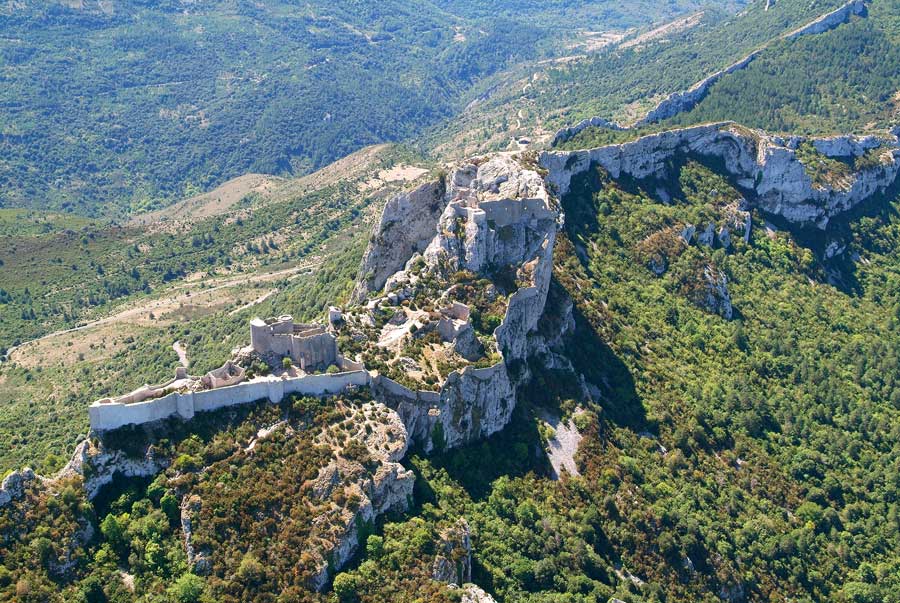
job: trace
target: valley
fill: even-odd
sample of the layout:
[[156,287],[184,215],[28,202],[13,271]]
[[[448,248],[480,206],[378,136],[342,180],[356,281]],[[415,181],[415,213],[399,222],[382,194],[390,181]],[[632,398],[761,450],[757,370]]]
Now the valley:
[[[411,6],[291,5],[285,2],[83,2],[43,6],[26,1],[0,8],[2,22],[47,33],[69,18],[92,31],[116,31],[115,57],[137,13],[154,28],[176,22],[172,36],[208,36],[219,45],[233,27],[275,43],[241,53],[242,75],[231,73],[220,107],[257,121],[243,143],[171,135],[197,156],[167,175],[124,187],[98,162],[79,203],[69,196],[78,169],[27,190],[23,155],[5,154],[0,170],[17,163],[16,178],[0,181],[0,465],[0,601],[362,603],[421,601],[481,603],[867,602],[900,602],[900,380],[900,140],[891,98],[896,96],[895,5],[887,0],[767,0],[743,3],[472,2],[454,0]],[[167,98],[169,87],[137,78],[109,94],[160,94],[161,115],[215,131],[217,115]],[[306,82],[275,85],[299,65],[336,76],[312,94],[295,94]],[[144,141],[117,152],[130,166],[158,163],[162,146]],[[249,82],[281,99],[247,108],[239,91]],[[312,123],[331,92],[361,99]],[[6,120],[0,148],[44,148],[33,139],[16,139]],[[17,61],[6,77],[47,58],[2,49]],[[136,204],[134,191],[152,182],[155,191]]]

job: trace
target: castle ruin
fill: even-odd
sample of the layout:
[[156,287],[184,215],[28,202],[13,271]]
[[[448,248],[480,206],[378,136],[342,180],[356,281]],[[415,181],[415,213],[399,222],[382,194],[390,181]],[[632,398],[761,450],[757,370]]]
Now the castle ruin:
[[[370,377],[361,364],[344,358],[338,353],[335,335],[330,327],[342,320],[341,312],[333,307],[328,309],[329,326],[310,324],[295,324],[289,315],[264,320],[256,318],[251,321],[251,346],[237,351],[236,359],[259,356],[275,369],[276,374],[250,378],[247,372],[235,361],[229,360],[222,366],[201,376],[190,376],[184,367],[177,367],[175,378],[160,384],[143,386],[127,394],[98,400],[89,407],[91,428],[100,431],[114,429],[126,425],[153,422],[173,416],[190,419],[195,413],[265,399],[277,402],[290,393],[305,395],[328,395],[338,393],[348,388],[370,385]],[[281,371],[281,358],[290,358],[297,368]],[[330,374],[310,374],[336,366],[340,371]]]
[[304,371],[310,372],[325,369],[334,364],[338,364],[339,359],[335,335],[324,326],[316,324],[295,324],[291,315],[284,315],[279,317],[265,320],[255,318],[250,322],[252,350],[264,358],[268,356],[288,357]]

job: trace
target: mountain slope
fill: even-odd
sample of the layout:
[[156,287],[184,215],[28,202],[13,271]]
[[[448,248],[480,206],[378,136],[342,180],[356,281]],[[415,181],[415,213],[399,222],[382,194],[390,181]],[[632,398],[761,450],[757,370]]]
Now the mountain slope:
[[694,109],[670,121],[674,124],[699,123],[723,119],[733,119],[750,126],[795,133],[822,134],[884,130],[896,124],[900,111],[898,96],[900,81],[896,67],[900,62],[900,37],[897,32],[900,21],[900,10],[895,3],[875,0],[869,3],[865,18],[857,18],[826,33],[781,42],[767,49],[745,70],[728,76],[712,87],[708,96]]
[[[0,10],[0,53],[4,63],[0,107],[0,206],[63,210],[93,215],[114,215],[153,208],[211,188],[245,172],[303,175],[367,145],[404,139],[454,114],[460,107],[460,96],[476,81],[515,62],[545,54],[554,43],[550,24],[532,25],[533,13],[548,14],[536,5],[513,11],[509,2],[497,4],[508,16],[471,16],[468,3],[346,2],[226,1],[146,3],[138,0],[62,3],[55,1],[6,2]],[[666,9],[601,12],[587,21],[600,27],[618,27],[694,7],[698,2],[686,0]],[[584,14],[556,16],[556,23],[585,23]]]

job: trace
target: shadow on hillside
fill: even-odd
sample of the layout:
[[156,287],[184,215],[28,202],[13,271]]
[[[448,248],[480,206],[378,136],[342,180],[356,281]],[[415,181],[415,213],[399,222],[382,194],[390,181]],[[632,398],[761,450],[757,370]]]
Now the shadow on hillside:
[[638,431],[655,431],[647,419],[645,407],[636,390],[634,378],[629,368],[599,336],[576,304],[573,310],[576,325],[574,334],[566,347],[566,353],[577,371],[584,376],[589,385],[597,389],[592,394],[601,405],[606,419],[618,426]]
[[[799,244],[810,249],[820,258],[824,258],[825,249],[828,244],[833,242],[846,247],[846,251],[829,259],[822,259],[827,282],[848,295],[859,296],[864,293],[862,284],[857,277],[857,266],[859,259],[855,251],[866,250],[878,253],[891,254],[895,252],[891,243],[880,239],[876,230],[881,226],[897,222],[900,217],[895,203],[900,197],[900,177],[887,189],[881,193],[874,195],[848,212],[834,218],[829,222],[827,233],[816,229],[804,229],[792,232]],[[873,224],[861,226],[860,221],[865,218],[873,219]]]
[[[526,400],[521,400],[516,407],[510,422],[504,429],[486,439],[430,457],[433,467],[447,471],[452,480],[460,484],[474,500],[482,500],[491,493],[493,481],[501,477],[520,477],[532,472],[539,475],[550,475],[550,466],[542,447],[533,406]],[[424,479],[416,479],[416,503],[435,502],[436,498]]]

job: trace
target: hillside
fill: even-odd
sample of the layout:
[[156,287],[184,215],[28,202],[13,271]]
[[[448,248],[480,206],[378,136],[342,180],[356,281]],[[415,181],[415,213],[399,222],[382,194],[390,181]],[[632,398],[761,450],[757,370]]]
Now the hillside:
[[0,10],[0,56],[3,62],[0,113],[0,206],[61,210],[96,216],[116,216],[156,208],[209,189],[248,172],[301,176],[367,145],[402,140],[457,113],[469,88],[483,78],[520,61],[555,53],[554,33],[561,25],[615,30],[695,9],[700,1],[682,0],[660,8],[655,2],[615,10],[616,2],[579,3],[561,13],[539,4],[497,2],[488,16],[472,2],[310,2],[301,4],[280,0],[262,3],[113,0],[80,2],[32,1],[4,3]]
[[283,304],[296,305],[297,318],[310,318],[331,302],[349,293],[365,241],[368,221],[386,197],[409,184],[404,178],[418,173],[402,166],[419,165],[418,172],[430,167],[402,148],[384,146],[364,150],[320,171],[300,179],[270,180],[268,189],[249,191],[229,207],[217,196],[190,199],[157,222],[119,225],[27,210],[0,210],[6,230],[0,240],[0,285],[3,319],[0,323],[0,348],[9,358],[0,375],[0,431],[7,444],[0,452],[0,464],[8,468],[27,463],[45,472],[59,467],[87,429],[84,406],[101,395],[170,377],[177,358],[171,346],[178,340],[186,346],[193,367],[202,372],[216,367],[244,330],[251,313],[270,313]]
[[[605,40],[582,32],[570,40],[567,52],[558,57],[524,64],[486,79],[481,92],[458,117],[429,131],[425,138],[437,154],[466,154],[504,150],[519,150],[518,141],[525,139],[530,144],[549,145],[559,129],[596,116],[624,124],[634,123],[672,93],[687,89],[710,74],[725,68],[752,52],[775,42],[782,36],[844,4],[841,0],[755,2],[746,4],[741,12],[734,14],[723,7],[710,7],[660,26],[640,28]],[[585,146],[596,146],[604,141],[595,141]],[[865,78],[866,70],[859,69],[860,77]],[[843,55],[847,61],[854,55]]]
[[[1,127],[32,127],[26,141],[0,132],[0,170],[14,163],[18,179],[0,184],[0,603],[756,603],[900,603],[900,128],[897,124],[899,7],[888,0],[764,0],[751,3],[463,0],[403,3],[173,0],[23,0],[0,6],[0,51],[17,58],[0,71],[19,87],[0,101],[0,120],[57,103],[27,95],[62,77],[46,61],[101,65],[89,78],[151,77],[143,52],[160,53],[156,65],[177,71],[218,63],[211,88],[205,74],[176,92],[118,86],[73,97],[77,112],[59,114],[58,132],[15,117]],[[142,136],[111,152],[80,136],[105,136],[106,118],[201,97],[223,108],[229,135],[216,139],[213,115],[195,138],[166,134],[152,118],[132,125]],[[46,144],[60,150],[53,179],[32,167]],[[350,98],[346,115],[319,121],[320,103]],[[74,165],[69,145],[86,145],[92,160]],[[27,82],[18,76],[40,65],[50,75]],[[72,205],[71,183],[91,192]],[[238,84],[243,68],[253,71],[252,86]],[[80,32],[86,45],[59,50]]]
[[[564,595],[577,601],[717,598],[727,600],[890,600],[897,587],[896,449],[897,397],[892,372],[897,354],[896,246],[898,139],[806,139],[793,148],[780,138],[730,123],[661,133],[630,143],[582,151],[478,158],[389,200],[370,238],[358,281],[335,333],[343,351],[373,372],[363,389],[322,402],[290,395],[276,404],[246,405],[96,433],[52,482],[18,472],[5,482],[6,592],[44,597],[79,593],[146,601],[165,592],[182,600],[244,601],[286,592],[301,600],[318,601],[331,588],[340,601],[380,601],[429,592],[432,600],[480,596],[482,601],[538,601]],[[404,436],[402,451],[379,461],[382,429]],[[559,447],[570,468],[557,476],[543,452]],[[300,484],[301,506],[273,484]],[[284,296],[274,308],[314,307],[314,303]],[[141,479],[103,488],[118,472]],[[215,332],[225,325],[199,321],[191,327]],[[849,165],[834,158],[849,149],[859,160]],[[565,450],[562,433],[575,434],[575,447]],[[378,468],[405,457],[406,468]],[[100,526],[97,540],[85,536],[88,526]],[[445,582],[478,584],[448,591]],[[330,456],[319,445],[341,446]],[[307,553],[293,557],[287,543]]]
[[895,3],[876,0],[868,4],[866,15],[821,35],[781,41],[769,48],[746,69],[728,76],[711,88],[709,95],[695,109],[672,120],[671,124],[687,124],[733,118],[749,126],[787,132],[823,135],[851,131],[882,131],[896,124],[900,109],[897,93],[900,89],[900,78],[895,67],[900,61],[900,8]]

